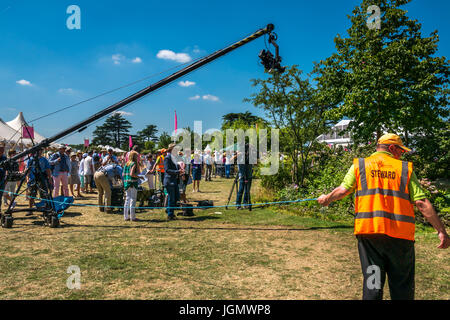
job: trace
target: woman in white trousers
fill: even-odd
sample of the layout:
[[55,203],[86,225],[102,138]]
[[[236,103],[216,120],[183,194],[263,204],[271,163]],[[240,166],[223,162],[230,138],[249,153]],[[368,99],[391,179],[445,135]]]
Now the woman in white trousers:
[[125,194],[124,213],[124,220],[127,221],[139,221],[135,216],[135,212],[137,195],[138,181],[139,177],[136,175],[139,171],[138,157],[138,153],[132,150],[129,155],[129,159],[125,166],[123,171],[124,185]]

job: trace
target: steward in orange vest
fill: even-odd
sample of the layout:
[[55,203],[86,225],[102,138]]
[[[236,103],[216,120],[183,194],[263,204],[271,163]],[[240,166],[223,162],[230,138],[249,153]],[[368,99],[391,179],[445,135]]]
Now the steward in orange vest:
[[413,203],[438,232],[440,243],[438,248],[444,249],[450,247],[450,239],[443,224],[437,215],[433,207],[423,192],[413,171],[412,163],[400,160],[402,154],[411,150],[404,146],[399,136],[392,134],[387,134],[378,139],[377,152],[366,158],[354,159],[353,164],[347,173],[342,184],[327,195],[321,195],[318,199],[318,203],[326,207],[332,202],[341,199],[355,191],[355,219],[354,232],[358,241],[358,248],[364,281],[363,286],[363,300],[375,300],[382,299],[386,274],[389,279],[389,287],[391,299],[414,299],[415,256],[414,243],[415,219]]
[[166,149],[162,149],[158,151],[158,155],[154,165],[152,171],[157,171],[160,183],[160,189],[164,189],[163,183],[164,177],[164,171],[165,173],[164,166],[164,162],[165,154],[167,150]]
[[353,165],[356,179],[355,218],[355,225],[354,234],[384,234],[394,238],[399,238],[414,241],[415,225],[415,218],[413,206],[411,202],[408,187],[412,172],[412,163],[395,159],[385,153],[377,153],[367,158],[354,159]]

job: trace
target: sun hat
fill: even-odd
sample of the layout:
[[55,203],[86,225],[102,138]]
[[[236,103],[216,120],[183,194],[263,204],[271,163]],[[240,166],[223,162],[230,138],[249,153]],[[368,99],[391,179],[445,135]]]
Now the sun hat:
[[387,145],[396,145],[398,146],[407,152],[409,152],[412,150],[403,145],[403,143],[401,139],[398,135],[394,134],[388,133],[379,138],[378,143],[378,144]]

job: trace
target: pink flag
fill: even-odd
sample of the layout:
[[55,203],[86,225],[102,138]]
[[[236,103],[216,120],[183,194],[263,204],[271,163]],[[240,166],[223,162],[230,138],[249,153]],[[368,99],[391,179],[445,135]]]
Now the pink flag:
[[133,145],[132,138],[130,134],[129,139],[129,147],[130,151]]
[[89,139],[84,139],[84,145],[85,147],[89,147]]
[[174,126],[175,128],[175,132],[177,132],[177,126],[178,128],[177,119],[176,109],[175,112],[175,122]]
[[22,138],[25,138],[34,139],[34,129],[33,127],[29,127],[26,126],[22,127]]

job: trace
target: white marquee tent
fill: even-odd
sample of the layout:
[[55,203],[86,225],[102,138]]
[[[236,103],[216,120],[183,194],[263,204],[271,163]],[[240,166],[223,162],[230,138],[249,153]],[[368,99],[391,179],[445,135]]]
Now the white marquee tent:
[[13,145],[18,144],[21,136],[16,133],[18,132],[6,124],[1,118],[0,121],[0,140],[4,142],[8,145]]
[[[19,113],[16,118],[6,123],[9,126],[13,129],[16,130],[17,134],[16,134],[18,138],[21,138],[22,131],[22,127],[27,126],[29,126],[25,120],[22,112],[19,112]],[[38,143],[42,142],[45,138],[34,130],[34,138],[33,140],[35,144]],[[26,138],[28,139],[22,139],[24,144],[27,145],[31,144],[31,139]]]
[[[22,149],[32,146],[32,141],[28,138],[22,138],[22,128],[25,126],[29,126],[26,121],[21,111],[14,119],[8,122],[4,122],[1,118],[0,121],[0,141],[5,143],[8,149],[14,147],[17,149]],[[34,144],[40,143],[46,138],[38,133],[34,129],[34,138],[33,140]],[[51,143],[51,146],[56,148],[61,145],[56,143]]]

